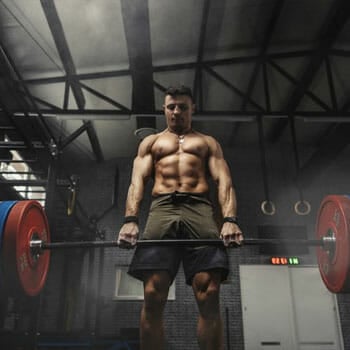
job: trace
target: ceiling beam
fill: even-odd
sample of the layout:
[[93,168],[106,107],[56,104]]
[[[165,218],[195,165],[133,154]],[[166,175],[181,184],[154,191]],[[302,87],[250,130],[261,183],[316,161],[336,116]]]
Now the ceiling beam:
[[71,143],[90,127],[91,123],[91,121],[85,123],[79,128],[63,140],[61,142],[59,146],[61,150],[66,147]]
[[[305,70],[300,82],[296,87],[287,105],[286,109],[289,115],[294,115],[302,99],[324,61],[326,62],[326,70],[327,68],[327,59],[329,51],[349,19],[350,15],[350,2],[347,0],[339,0],[334,2],[319,37],[319,44],[309,62]],[[319,147],[312,155],[307,163],[302,166],[298,173],[298,181],[302,187],[306,187],[318,176],[335,161],[337,157],[349,143],[350,123],[343,123],[341,124],[333,124],[327,133],[319,142]],[[287,121],[280,120],[275,131],[279,132],[286,127]],[[335,98],[333,95],[333,114],[337,114],[338,110],[337,103],[335,103]],[[332,85],[328,87],[332,96]],[[328,83],[330,84],[330,76],[328,76]]]
[[[272,67],[285,78],[291,83],[295,86],[298,86],[298,80],[296,79],[283,68],[278,64],[274,61],[270,60],[269,59],[268,64]],[[329,106],[317,96],[309,90],[305,90],[305,95],[307,96],[321,108],[325,110],[326,111],[331,111],[331,107]]]
[[319,37],[319,45],[314,52],[308,64],[305,68],[304,73],[299,84],[295,89],[287,105],[286,109],[289,114],[293,113],[301,101],[305,93],[316,75],[329,52],[329,50],[332,46],[348,20],[350,15],[350,2],[347,0],[342,0],[338,1],[335,1],[335,8],[331,9],[330,13],[323,28]]
[[16,106],[21,106],[26,114],[31,108],[36,112],[34,129],[39,128],[38,136],[44,144],[49,145],[51,141],[56,142],[55,138],[49,127],[43,118],[35,100],[32,95],[25,82],[21,74],[17,68],[14,61],[8,52],[3,43],[2,42],[0,46],[1,54],[1,60],[4,62],[0,65],[8,72],[8,88],[11,89],[11,94],[15,100]]
[[[124,120],[136,115],[124,111],[109,109],[88,109],[81,111],[74,109],[56,110],[58,109],[49,109],[41,108],[41,114],[45,117],[66,116],[73,115],[74,119],[87,120],[91,120],[90,116],[98,115],[99,116],[115,116],[115,119]],[[281,110],[265,111],[253,110],[246,111],[236,110],[226,110],[212,109],[210,110],[202,110],[200,115],[217,116],[225,116],[230,117],[234,116],[239,117],[254,117],[258,115],[263,118],[286,119],[289,117]],[[320,122],[350,122],[350,111],[338,112],[315,111],[307,110],[297,110],[295,113],[295,118],[304,118],[309,122],[315,121]],[[12,114],[16,116],[21,116],[25,115],[21,109],[13,110]],[[164,111],[156,109],[151,116],[164,115]],[[36,115],[35,110],[27,112],[28,116]],[[147,114],[142,114],[142,118],[148,118]],[[6,112],[6,110],[0,107],[0,112]],[[234,89],[234,86],[226,86],[232,89]],[[102,118],[97,118],[101,120]]]
[[241,110],[245,110],[255,86],[258,76],[261,65],[265,58],[265,55],[269,46],[279,18],[281,12],[284,5],[285,0],[276,0],[271,16],[265,31],[263,35],[263,38],[258,57],[260,58],[255,62],[253,71],[249,81],[247,90],[241,106]]
[[[338,36],[344,27],[350,16],[350,4],[349,0],[335,0],[330,9],[318,36],[318,45],[311,56],[307,65],[305,66],[304,71],[299,82],[295,87],[284,109],[287,115],[294,115],[295,112],[310,86],[326,57],[329,53]],[[276,141],[280,136],[288,124],[288,120],[280,120],[269,134],[270,141]]]
[[107,96],[103,94],[102,94],[89,86],[80,82],[81,87],[93,95],[106,102],[124,112],[128,112],[129,113],[131,112],[130,109],[114,100]]
[[[106,71],[76,74],[76,79],[80,80],[90,80],[110,78],[132,75],[130,69],[123,69],[119,70]],[[203,65],[214,67],[215,66],[223,66],[253,62],[259,59],[258,55],[240,56],[222,59],[206,60],[202,60]],[[307,57],[311,55],[313,51],[311,50],[299,50],[295,51],[276,53],[265,53],[266,60],[298,58],[303,57]],[[153,66],[153,72],[164,72],[193,69],[197,68],[197,62],[186,62],[184,63],[177,63],[157,66]],[[54,84],[67,82],[67,76],[53,76],[55,77],[26,79],[25,82],[29,84]]]
[[[202,63],[205,44],[206,36],[206,32],[208,20],[210,5],[210,0],[205,0],[203,7],[201,23],[200,32],[198,42],[197,56],[193,88],[193,95],[195,99],[196,103],[196,108],[199,113],[203,107],[203,100],[202,77],[202,68],[201,63]],[[214,30],[216,29],[211,29]]]
[[[27,149],[20,152],[23,156],[27,153],[35,152],[31,142],[31,138],[37,137],[47,146],[53,137],[52,133],[43,119],[29,91],[11,57],[8,53],[2,41],[0,44],[0,89],[1,93],[0,100],[0,107],[4,113],[11,125],[15,127],[14,130],[9,130],[6,135],[12,140],[23,139]],[[23,113],[27,117],[29,122],[26,126],[22,126],[21,123],[17,123],[13,115],[13,111],[18,108],[21,109]],[[34,109],[37,114],[33,117],[29,117],[28,110]],[[20,88],[24,89],[25,97],[21,92]],[[34,131],[34,135],[29,132]]]
[[211,68],[208,66],[204,66],[205,69],[207,73],[214,77],[216,80],[220,82],[225,86],[230,89],[237,95],[243,98],[246,97],[251,106],[255,108],[260,112],[264,112],[264,111],[263,107],[258,104],[249,97],[246,96],[243,91],[242,91],[215,71]]
[[78,107],[80,109],[84,109],[85,103],[85,98],[76,76],[77,75],[75,65],[68,45],[62,24],[57,12],[57,10],[53,0],[40,0],[42,5],[43,10],[45,15],[52,35],[62,63],[65,71]]
[[[132,83],[132,110],[133,114],[152,114],[155,110],[155,102],[153,80],[153,70],[151,44],[150,27],[148,1],[144,0],[121,0],[122,15],[126,40]],[[137,118],[137,128],[147,127],[151,128],[155,128],[155,118],[149,117],[147,118]]]
[[[77,74],[74,62],[67,42],[63,27],[53,0],[40,0],[45,15],[59,54],[67,76],[67,80],[70,86],[79,110],[84,110],[85,106],[85,98],[81,87],[77,78]],[[88,125],[87,132],[91,145],[97,161],[103,161],[103,154],[96,132],[91,124]],[[84,124],[89,122],[87,121],[83,121]]]

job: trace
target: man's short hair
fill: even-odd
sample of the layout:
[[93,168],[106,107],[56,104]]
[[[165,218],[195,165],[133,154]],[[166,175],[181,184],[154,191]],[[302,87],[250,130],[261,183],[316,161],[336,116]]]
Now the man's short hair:
[[179,85],[181,86],[171,86],[167,88],[165,92],[165,96],[168,95],[172,96],[173,97],[179,95],[184,95],[190,97],[193,102],[193,97],[191,88],[183,85]]

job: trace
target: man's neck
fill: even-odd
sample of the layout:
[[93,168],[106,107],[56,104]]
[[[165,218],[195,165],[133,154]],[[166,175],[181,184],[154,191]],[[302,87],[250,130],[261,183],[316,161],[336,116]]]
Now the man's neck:
[[191,127],[182,129],[183,128],[179,129],[173,129],[168,127],[167,130],[168,132],[173,133],[177,135],[185,135],[191,133],[193,131]]

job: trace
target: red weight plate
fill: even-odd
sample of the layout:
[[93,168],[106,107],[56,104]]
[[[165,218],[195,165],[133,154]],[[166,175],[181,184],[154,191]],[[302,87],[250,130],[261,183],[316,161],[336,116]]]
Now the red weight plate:
[[45,284],[49,265],[50,254],[48,250],[44,251],[38,256],[34,256],[30,248],[30,241],[36,239],[50,242],[50,236],[48,222],[44,210],[39,202],[32,200],[18,201],[11,210],[6,221],[3,237],[3,261],[5,273],[9,286],[11,295],[20,292],[30,296],[35,296],[40,293]]
[[327,250],[320,247],[317,250],[317,258],[321,276],[327,288],[334,293],[345,293],[350,292],[350,204],[350,197],[339,195],[329,195],[323,199],[318,212],[318,217],[316,227],[316,236],[320,239],[326,236],[333,236],[337,239],[333,248]]

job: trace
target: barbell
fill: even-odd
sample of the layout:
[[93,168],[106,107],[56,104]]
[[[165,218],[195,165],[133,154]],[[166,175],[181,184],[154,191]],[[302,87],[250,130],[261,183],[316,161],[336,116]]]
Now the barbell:
[[[37,296],[44,287],[49,269],[50,251],[57,249],[82,248],[119,247],[118,241],[88,241],[66,242],[51,242],[48,221],[44,209],[39,202],[32,200],[24,200],[22,201],[6,201],[0,202],[0,257],[1,261],[0,280],[3,284],[0,288],[6,288],[10,294],[24,294],[30,296]],[[292,246],[299,245],[316,247],[318,264],[321,276],[328,290],[334,293],[346,293],[350,291],[350,197],[343,195],[330,195],[325,197],[321,203],[318,213],[316,227],[316,239],[244,239],[242,245],[279,245]],[[221,239],[188,239],[182,240],[173,239],[169,240],[138,240],[136,246],[151,246],[155,245],[168,246],[194,246],[211,245],[224,246]]]

